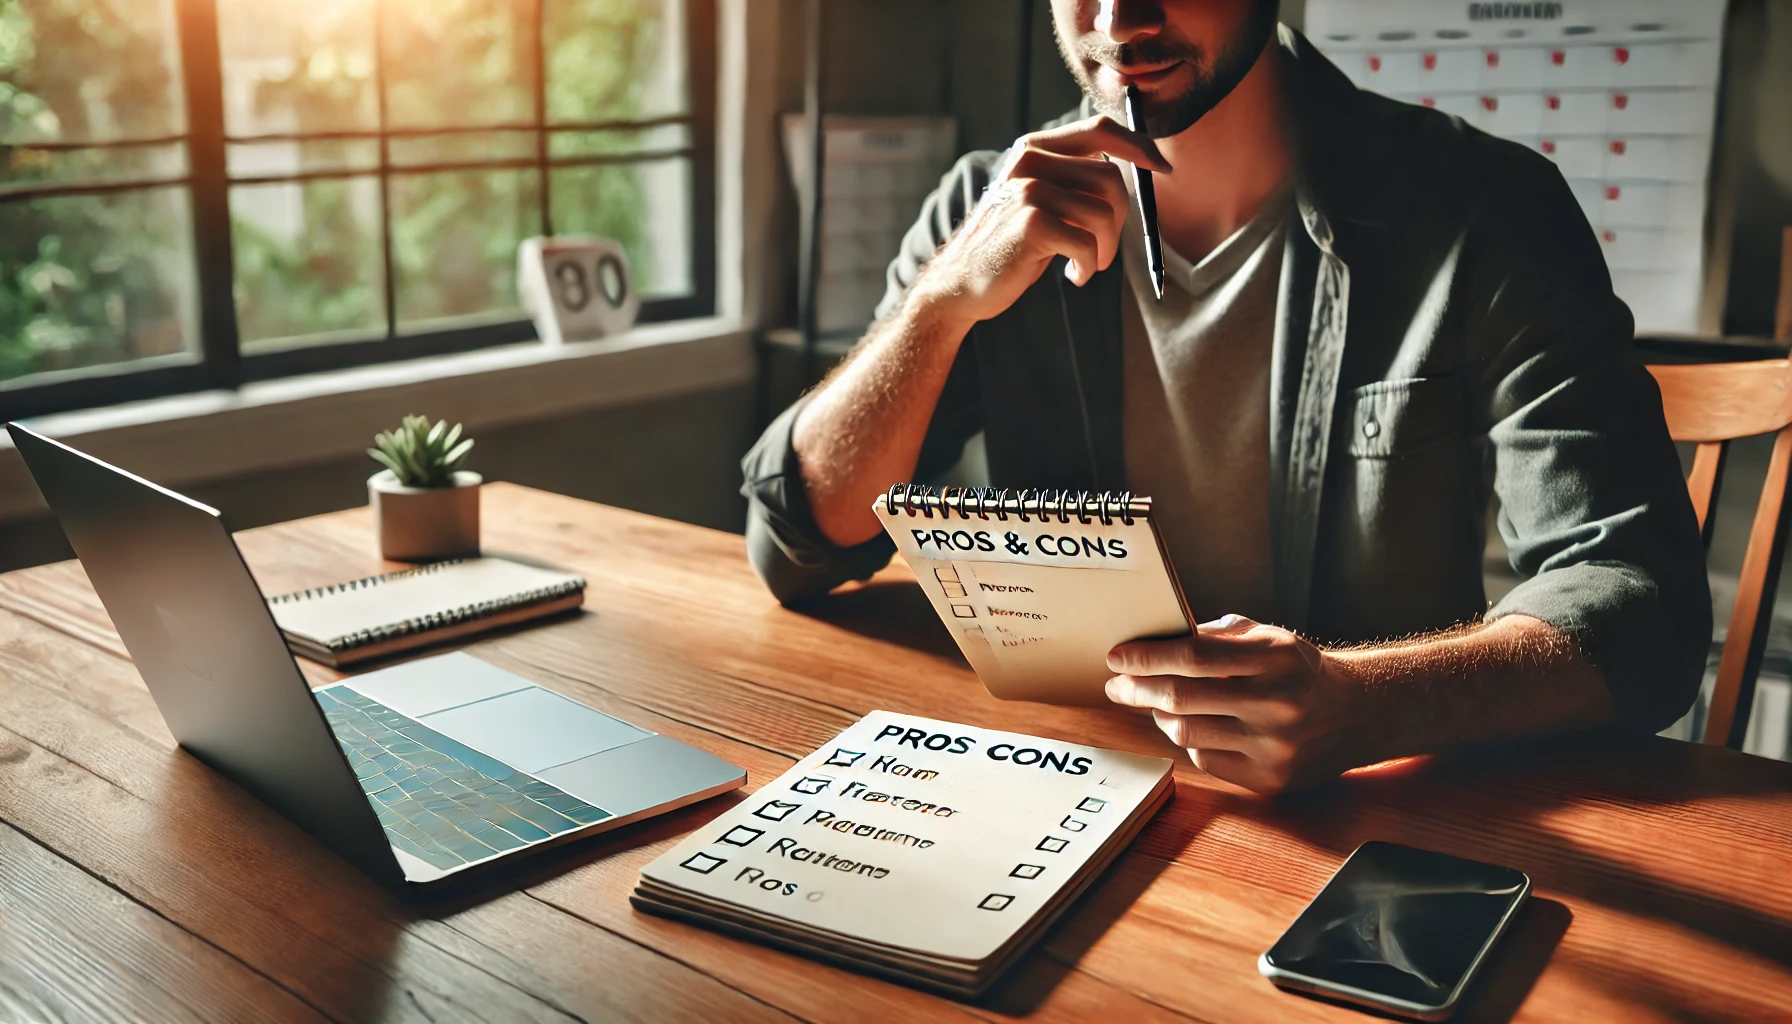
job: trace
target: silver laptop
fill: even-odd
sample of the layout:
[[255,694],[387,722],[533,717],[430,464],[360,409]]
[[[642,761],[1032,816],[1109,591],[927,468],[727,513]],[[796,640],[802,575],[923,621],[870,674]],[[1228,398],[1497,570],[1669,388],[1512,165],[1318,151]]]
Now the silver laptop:
[[425,658],[357,676],[313,692],[302,675],[217,511],[11,423],[9,433],[72,546],[179,744],[307,829],[369,875],[401,890],[421,890],[465,877],[466,873],[686,805],[743,785],[745,770],[704,752],[614,718],[460,652]]

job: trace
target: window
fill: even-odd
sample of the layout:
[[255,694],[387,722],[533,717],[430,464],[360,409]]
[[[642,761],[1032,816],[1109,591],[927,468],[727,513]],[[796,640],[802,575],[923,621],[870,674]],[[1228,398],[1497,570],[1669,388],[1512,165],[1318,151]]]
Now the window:
[[646,320],[706,315],[714,310],[714,0],[0,0],[0,419],[526,339],[534,334],[517,301],[516,245],[529,235],[591,233],[619,238],[628,249]]

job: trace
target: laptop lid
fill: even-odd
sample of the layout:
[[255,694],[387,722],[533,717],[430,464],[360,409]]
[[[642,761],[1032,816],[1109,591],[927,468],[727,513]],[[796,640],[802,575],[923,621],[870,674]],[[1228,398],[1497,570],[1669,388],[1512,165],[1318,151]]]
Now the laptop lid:
[[186,749],[308,830],[366,873],[390,885],[404,882],[386,837],[282,637],[219,512],[10,422],[8,431],[99,596],[175,739]]

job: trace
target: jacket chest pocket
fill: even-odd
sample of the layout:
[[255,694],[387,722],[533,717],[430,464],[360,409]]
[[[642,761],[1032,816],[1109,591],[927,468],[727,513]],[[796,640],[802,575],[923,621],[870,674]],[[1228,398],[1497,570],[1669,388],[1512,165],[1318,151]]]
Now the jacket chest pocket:
[[1439,443],[1462,437],[1466,428],[1465,402],[1454,377],[1442,376],[1377,382],[1349,391],[1337,424],[1345,432],[1350,455],[1357,458],[1396,459]]
[[1333,449],[1349,457],[1332,457],[1314,563],[1314,628],[1322,635],[1353,639],[1383,638],[1441,626],[1471,617],[1485,608],[1481,580],[1483,507],[1477,504],[1468,430],[1467,402],[1455,377],[1442,376],[1377,382],[1339,395]]

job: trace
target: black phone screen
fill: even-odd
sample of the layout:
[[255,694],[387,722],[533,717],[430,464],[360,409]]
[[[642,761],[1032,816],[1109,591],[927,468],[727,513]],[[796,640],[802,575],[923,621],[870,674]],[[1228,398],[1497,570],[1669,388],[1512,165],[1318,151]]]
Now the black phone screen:
[[1368,842],[1358,849],[1263,958],[1272,968],[1429,1007],[1446,1002],[1529,888],[1526,875],[1511,869],[1389,843]]

